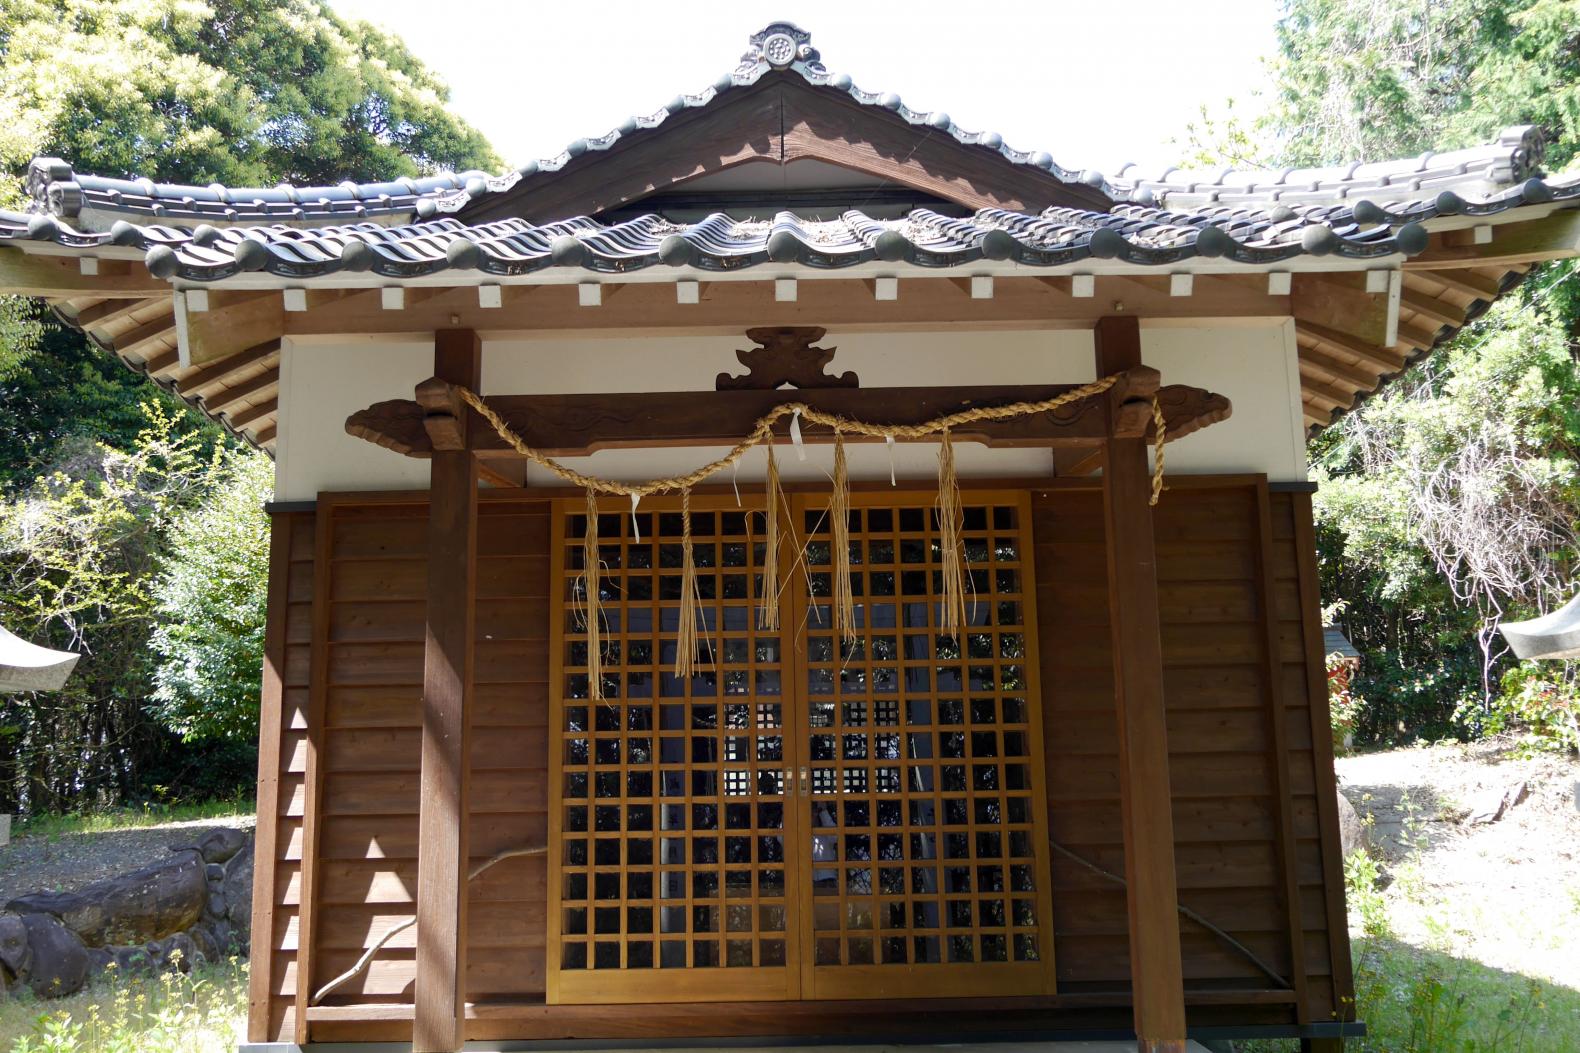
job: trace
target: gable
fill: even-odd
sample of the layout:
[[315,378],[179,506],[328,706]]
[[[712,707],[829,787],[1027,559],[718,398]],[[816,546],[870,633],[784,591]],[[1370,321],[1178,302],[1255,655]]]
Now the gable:
[[[703,105],[679,109],[645,134],[623,134],[604,150],[577,149],[558,170],[527,173],[510,189],[476,198],[458,214],[470,224],[514,217],[540,224],[582,215],[595,216],[745,165],[769,164],[789,170],[798,163],[813,162],[848,172],[853,204],[867,196],[873,184],[912,192],[967,209],[991,207],[1034,214],[1055,206],[1107,212],[1113,201],[1099,189],[1063,176],[1055,168],[1006,158],[999,138],[989,132],[968,143],[945,131],[947,115],[919,124],[902,116],[898,96],[883,96],[875,103],[860,102],[848,89],[816,84],[792,70],[771,70],[749,85],[718,91]],[[833,201],[825,173],[816,189]]]

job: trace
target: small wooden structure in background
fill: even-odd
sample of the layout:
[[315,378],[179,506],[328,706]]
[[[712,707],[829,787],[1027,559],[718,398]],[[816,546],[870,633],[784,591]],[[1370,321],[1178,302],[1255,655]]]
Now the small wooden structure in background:
[[[78,174],[58,159],[33,163],[34,213],[0,216],[0,290],[48,297],[63,319],[278,458],[264,680],[249,1044],[364,1041],[438,1052],[471,1040],[696,1041],[770,1037],[1125,1037],[1146,1051],[1180,1051],[1188,1036],[1291,1036],[1324,1050],[1355,1034],[1305,437],[1482,310],[1536,262],[1575,254],[1580,185],[1539,177],[1540,137],[1527,128],[1455,154],[1283,173],[1077,172],[827,71],[804,30],[776,22],[717,84],[520,170],[324,188],[175,188]],[[965,425],[953,436],[961,489],[960,556],[973,599],[964,631],[938,631],[943,556],[931,443],[851,443],[848,541],[858,622],[849,640],[832,631],[827,429],[777,431],[782,543],[769,549],[765,467],[755,458],[691,494],[689,530],[678,498],[604,499],[596,510],[600,642],[592,646],[583,610],[588,502],[465,404],[464,388],[534,450],[589,476],[635,482],[689,471],[789,401],[899,428],[959,409],[1037,400],[1116,374],[1115,387],[1045,414]],[[688,537],[705,648],[688,677],[674,673]],[[1166,489],[1151,506],[1153,395],[1169,436]],[[777,568],[776,619],[759,620],[768,563]]]

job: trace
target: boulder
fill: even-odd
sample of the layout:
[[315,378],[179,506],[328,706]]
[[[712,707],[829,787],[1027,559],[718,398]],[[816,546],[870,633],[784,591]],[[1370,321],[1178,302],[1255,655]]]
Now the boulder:
[[1511,808],[1525,800],[1529,794],[1529,788],[1526,782],[1522,781],[1507,787],[1491,789],[1478,794],[1463,821],[1469,825],[1484,825],[1500,821]]
[[38,913],[21,914],[21,922],[26,930],[31,960],[26,976],[28,985],[37,997],[62,997],[79,991],[88,977],[90,962],[89,952],[77,935],[53,915]]
[[1339,792],[1337,796],[1338,813],[1342,853],[1345,858],[1367,847],[1367,832],[1365,826],[1353,805],[1343,793]]
[[0,989],[8,989],[12,984],[26,976],[31,966],[32,956],[26,929],[20,915],[8,912],[0,914]]
[[253,890],[254,850],[251,840],[226,865],[226,875],[224,885],[224,898],[227,908],[226,916],[241,953],[247,953],[250,942],[250,928]]
[[140,943],[161,938],[190,927],[201,917],[209,896],[203,857],[196,848],[180,850],[171,861],[133,871],[71,893],[43,893],[20,897],[7,903],[4,909],[23,914],[48,914],[60,920],[88,946]]
[[197,851],[206,863],[215,864],[223,864],[237,854],[245,845],[250,844],[251,838],[245,831],[228,828],[219,828],[206,834],[195,843],[174,845],[170,846],[172,851],[182,851],[190,848]]

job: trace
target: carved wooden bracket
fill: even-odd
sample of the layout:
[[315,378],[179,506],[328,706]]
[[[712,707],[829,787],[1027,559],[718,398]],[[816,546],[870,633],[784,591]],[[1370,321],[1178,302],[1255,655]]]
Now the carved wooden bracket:
[[835,376],[825,371],[838,349],[811,347],[827,333],[821,327],[759,327],[746,330],[746,336],[760,346],[736,352],[737,359],[750,371],[745,375],[717,374],[716,390],[774,390],[788,385],[800,389],[853,388],[859,386],[859,377],[852,371]]

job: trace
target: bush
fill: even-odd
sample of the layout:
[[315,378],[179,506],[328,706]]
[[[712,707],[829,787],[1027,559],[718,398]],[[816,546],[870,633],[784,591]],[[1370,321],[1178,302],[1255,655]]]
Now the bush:
[[153,593],[159,620],[150,642],[158,656],[152,709],[165,725],[188,741],[212,739],[250,742],[256,739],[261,676],[270,527],[263,507],[272,492],[272,465],[265,457],[251,452],[225,455],[217,484],[195,511],[174,524]]
[[1522,732],[1521,745],[1526,748],[1568,753],[1580,753],[1580,691],[1571,677],[1569,664],[1523,662],[1505,672],[1501,680],[1501,689],[1489,706],[1467,705],[1455,716],[1475,734],[1497,734],[1507,731]]

